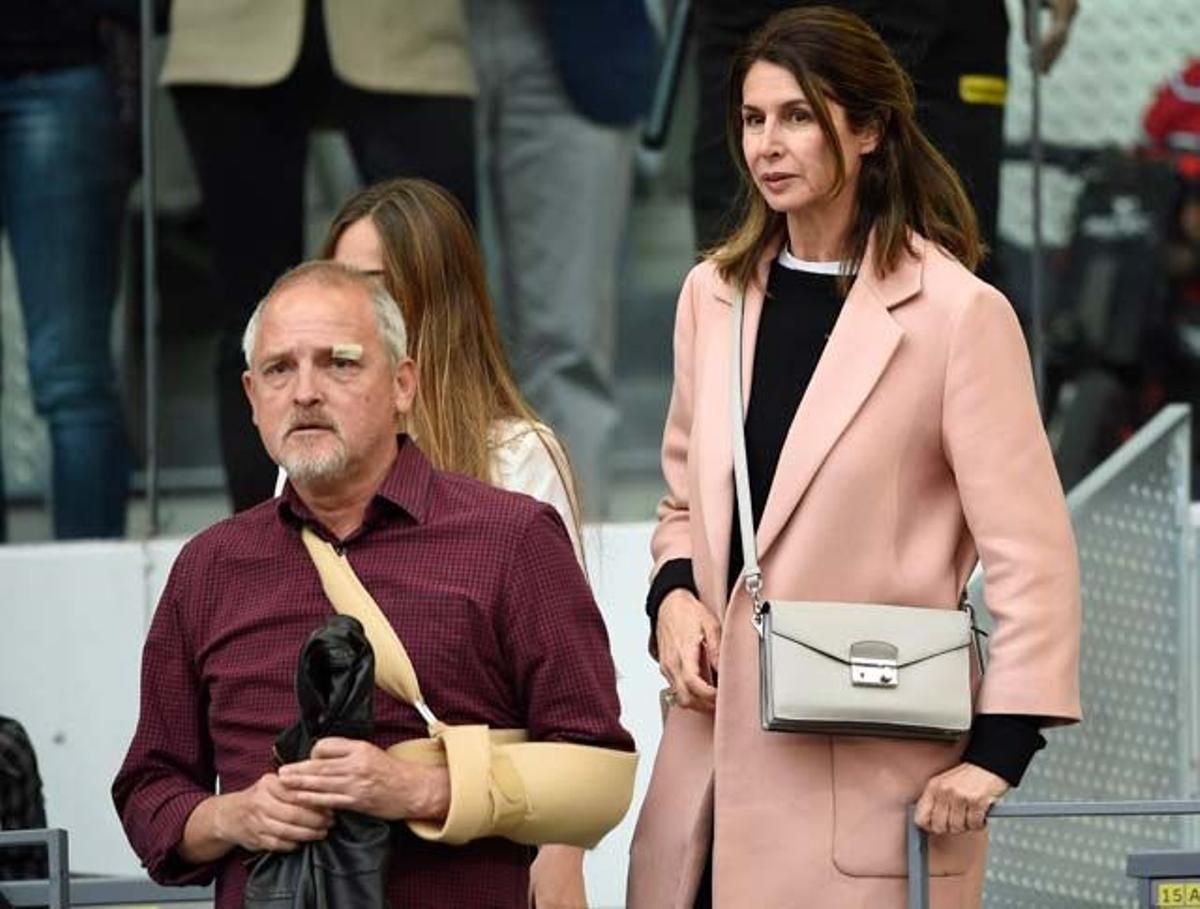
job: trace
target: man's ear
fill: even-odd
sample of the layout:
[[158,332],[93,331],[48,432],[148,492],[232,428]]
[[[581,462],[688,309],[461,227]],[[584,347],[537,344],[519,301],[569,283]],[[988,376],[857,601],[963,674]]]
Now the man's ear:
[[242,373],[242,385],[250,406],[252,419],[253,424],[257,426],[257,412],[254,391],[254,379],[251,371],[248,369]]
[[404,418],[411,414],[414,404],[417,391],[418,379],[415,362],[410,358],[405,358],[395,367],[393,384],[396,410],[400,417]]

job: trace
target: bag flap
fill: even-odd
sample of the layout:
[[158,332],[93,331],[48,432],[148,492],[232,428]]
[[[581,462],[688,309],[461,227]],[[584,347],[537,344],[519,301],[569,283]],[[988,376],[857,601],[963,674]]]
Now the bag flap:
[[898,666],[905,666],[970,645],[971,633],[969,617],[965,610],[953,609],[830,602],[772,602],[770,606],[770,630],[772,635],[783,638],[849,665],[851,645],[865,641],[881,641],[895,646],[898,651]]

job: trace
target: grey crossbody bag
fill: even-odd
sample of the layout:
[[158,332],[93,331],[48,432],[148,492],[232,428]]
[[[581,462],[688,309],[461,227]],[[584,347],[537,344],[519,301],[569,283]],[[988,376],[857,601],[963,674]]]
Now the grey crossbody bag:
[[975,641],[973,615],[964,597],[958,609],[836,602],[806,602],[768,601],[763,595],[763,575],[758,564],[747,468],[742,391],[742,346],[744,293],[737,294],[732,324],[731,406],[735,482],[744,565],[742,579],[753,606],[752,620],[759,638],[761,723],[765,730],[940,739],[956,738],[970,729],[972,715],[970,650]]

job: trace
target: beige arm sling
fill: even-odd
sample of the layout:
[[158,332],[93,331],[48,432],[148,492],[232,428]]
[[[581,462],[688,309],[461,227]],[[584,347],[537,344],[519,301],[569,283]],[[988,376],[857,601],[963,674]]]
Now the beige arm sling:
[[427,840],[459,845],[481,837],[500,836],[525,844],[558,843],[591,848],[622,819],[631,802],[637,753],[569,743],[528,741],[525,730],[493,730],[484,725],[451,726],[439,722],[424,701],[415,670],[401,641],[369,592],[364,588],[347,559],[305,526],[301,537],[320,575],[324,592],[337,612],[355,617],[362,625],[374,651],[376,685],[417,710],[428,725],[430,737],[402,742],[386,750],[397,759],[448,768],[450,780],[450,805],[444,822],[407,820],[414,833]]

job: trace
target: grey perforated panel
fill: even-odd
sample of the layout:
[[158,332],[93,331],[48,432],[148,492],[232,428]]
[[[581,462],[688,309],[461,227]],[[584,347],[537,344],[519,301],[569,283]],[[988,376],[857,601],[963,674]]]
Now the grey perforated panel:
[[[1081,678],[1085,719],[1083,725],[1049,733],[1050,746],[1038,756],[1013,800],[1102,800],[1169,798],[1195,795],[1195,774],[1188,770],[1196,717],[1190,664],[1196,660],[1192,566],[1195,551],[1188,507],[1189,471],[1189,421],[1185,407],[1174,407],[1160,416],[1071,495],[1070,501],[1080,556],[1084,612]],[[1007,820],[993,822],[985,905],[991,909],[1136,905],[1134,885],[1124,875],[1125,856],[1131,851],[1180,848],[1189,845],[1192,821],[1178,819],[1099,818],[1075,820]]]

